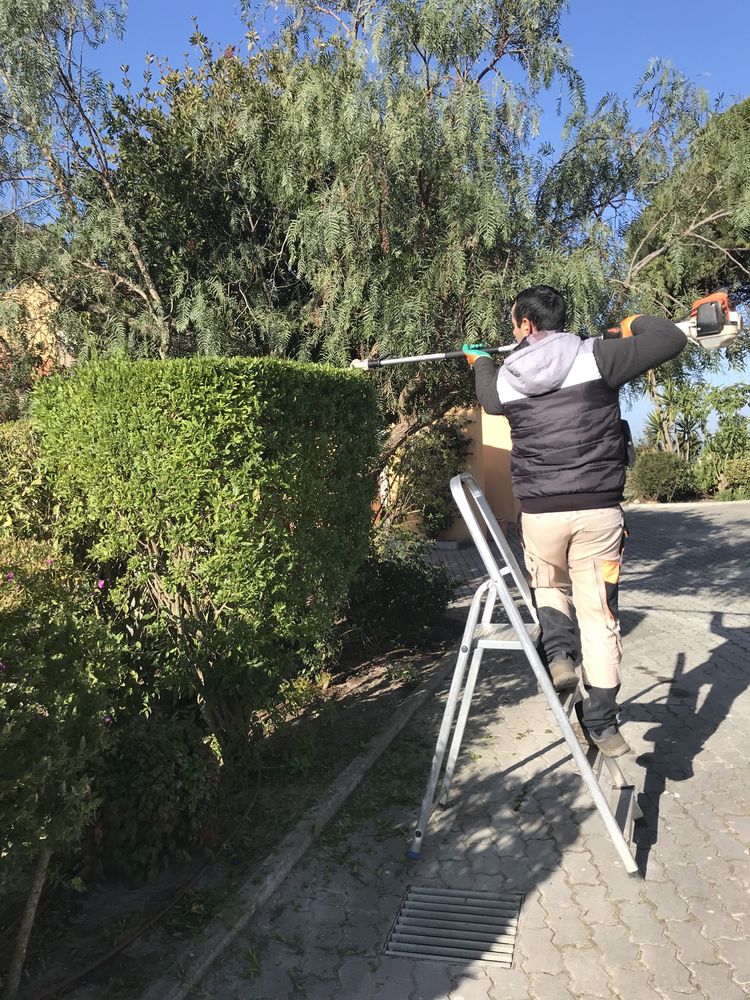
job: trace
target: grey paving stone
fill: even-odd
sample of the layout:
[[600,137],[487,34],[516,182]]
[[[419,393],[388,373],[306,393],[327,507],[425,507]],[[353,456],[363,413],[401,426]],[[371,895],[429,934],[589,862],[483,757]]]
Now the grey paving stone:
[[693,921],[674,921],[666,920],[666,936],[677,946],[679,959],[686,965],[689,961],[694,961],[711,964],[718,960],[711,944],[700,932],[700,925]]
[[604,968],[600,951],[592,946],[579,948],[562,948],[563,963],[571,981],[571,987],[575,995],[585,993],[594,996],[607,998],[611,996],[610,979],[608,972]]
[[718,1000],[746,1000],[748,992],[730,980],[728,969],[725,965],[705,964],[696,962],[689,965],[695,983],[710,1000],[714,998]]
[[583,886],[595,886],[601,884],[601,877],[588,851],[576,852],[571,851],[564,854],[561,863],[561,867],[565,871],[569,884],[574,887]]
[[649,974],[647,970],[643,969],[634,970],[617,967],[612,970],[612,981],[616,991],[620,997],[636,1000],[647,1000],[658,995],[649,980]]
[[743,935],[737,919],[726,911],[718,900],[707,900],[697,899],[689,901],[691,917],[698,922],[705,937],[712,941],[719,937],[732,938]]
[[614,903],[607,894],[607,890],[604,885],[592,886],[577,886],[574,890],[574,899],[586,922],[590,924],[619,924],[620,920]]
[[689,863],[687,864],[674,864],[671,868],[671,876],[679,895],[687,900],[696,898],[711,899],[715,897],[715,890],[709,882],[706,876],[696,864]]
[[728,878],[716,887],[716,899],[731,916],[736,917],[746,916],[750,914],[750,903],[748,899],[748,890],[733,878]]
[[490,964],[487,968],[487,975],[491,982],[490,996],[492,1000],[533,1000],[529,978],[521,969],[506,969]]
[[677,959],[677,946],[663,939],[665,944],[661,946],[644,942],[640,946],[640,954],[641,964],[650,972],[652,984],[659,990],[667,994],[677,993],[690,994],[693,989],[689,969]]
[[639,899],[631,901],[619,901],[618,906],[621,919],[626,929],[627,936],[637,945],[646,942],[653,944],[659,944],[664,934],[665,927],[664,922],[657,917],[653,908],[647,901]]
[[528,976],[535,972],[542,972],[556,974],[563,972],[563,966],[559,950],[553,943],[552,932],[549,928],[535,928],[531,927],[523,930],[517,941],[516,950],[520,957],[518,963]]
[[560,850],[552,839],[531,839],[525,845],[525,852],[532,866],[536,869],[556,869],[560,866],[561,856]]
[[750,889],[750,859],[746,856],[741,859],[731,859],[729,867],[736,879],[742,883],[745,887]]
[[640,968],[637,948],[627,937],[626,929],[621,925],[616,926],[604,925],[594,925],[591,930],[593,941],[601,952],[603,961],[607,969],[611,972],[616,968],[625,968],[636,969]]
[[[713,835],[711,839],[711,845],[721,858],[730,860],[740,862],[746,866],[750,866],[750,848],[748,848],[734,836],[726,832],[722,832]],[[740,874],[741,865],[733,865],[733,869],[736,874]]]
[[346,957],[338,970],[338,977],[343,995],[354,994],[365,985],[371,983],[372,971],[369,961],[363,957]]
[[744,935],[742,938],[736,939],[718,938],[715,942],[716,951],[721,958],[731,969],[731,977],[739,984],[750,984],[750,945]]
[[648,885],[645,891],[648,899],[652,902],[660,919],[665,920],[688,920],[690,915],[687,904],[678,894],[676,887],[669,883],[657,883]]
[[548,874],[545,874],[538,887],[542,906],[549,914],[560,908],[569,908],[574,905],[572,889],[566,880],[565,874],[560,868]]
[[414,963],[413,977],[416,984],[414,995],[414,1000],[443,1000],[449,996],[452,988],[452,984],[448,965],[444,963],[433,963],[423,961]]
[[567,984],[562,977],[539,973],[530,975],[531,987],[531,994],[534,1000],[577,1000],[576,995],[569,989]]
[[575,908],[560,909],[547,916],[547,924],[553,934],[553,942],[557,948],[568,947],[582,948],[590,944],[590,927],[583,920],[579,911]]
[[469,975],[463,975],[454,979],[452,989],[450,995],[450,1000],[489,1000],[490,993],[489,992],[492,987],[492,981],[486,976],[479,978],[475,978]]
[[538,891],[536,890],[526,896],[522,904],[520,915],[519,928],[521,932],[528,928],[544,928],[547,926],[546,921],[546,912],[541,905]]
[[410,990],[414,987],[414,973],[419,961],[395,956],[382,956],[375,973],[374,978],[376,983],[386,980],[401,983],[403,988]]

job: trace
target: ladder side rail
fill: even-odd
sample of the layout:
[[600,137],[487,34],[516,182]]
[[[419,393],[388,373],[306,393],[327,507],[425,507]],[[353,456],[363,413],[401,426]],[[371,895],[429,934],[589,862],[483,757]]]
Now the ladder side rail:
[[541,689],[548,702],[560,730],[568,746],[582,778],[604,823],[611,840],[620,857],[626,870],[633,875],[639,874],[639,870],[610,805],[573,730],[569,719],[537,652],[535,645],[528,634],[518,609],[504,581],[501,577],[495,584],[499,596],[509,620],[516,632]]
[[488,503],[476,481],[468,472],[452,477],[450,484],[451,492],[468,529],[490,576],[493,576],[492,568],[499,574],[501,573],[478,522],[477,517],[469,502],[469,494],[497,546],[534,621],[539,621],[529,585]]
[[[452,782],[456,764],[469,714],[477,678],[484,653],[484,648],[475,643],[473,655],[471,660],[449,751],[442,783],[436,799],[445,806]],[[496,586],[491,585],[488,592],[481,624],[488,624],[491,620],[497,596]]]
[[421,843],[435,804],[434,792],[437,786],[449,741],[469,657],[473,642],[474,632],[479,619],[482,600],[492,586],[492,581],[487,580],[477,588],[472,600],[462,638],[458,656],[447,698],[432,760],[431,768],[420,809],[419,817],[408,856],[416,860],[421,852]]

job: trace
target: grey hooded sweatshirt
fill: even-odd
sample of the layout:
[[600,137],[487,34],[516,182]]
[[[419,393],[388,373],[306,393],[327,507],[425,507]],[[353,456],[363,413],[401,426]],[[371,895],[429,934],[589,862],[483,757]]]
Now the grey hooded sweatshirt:
[[526,513],[591,509],[616,506],[623,500],[627,455],[619,404],[619,388],[633,378],[677,355],[686,344],[685,335],[672,323],[657,317],[641,316],[632,323],[633,336],[625,339],[590,339],[566,332],[538,331],[521,342],[498,370],[491,358],[477,358],[475,366],[478,401],[488,413],[505,415],[510,423],[513,443],[511,461],[513,490]]

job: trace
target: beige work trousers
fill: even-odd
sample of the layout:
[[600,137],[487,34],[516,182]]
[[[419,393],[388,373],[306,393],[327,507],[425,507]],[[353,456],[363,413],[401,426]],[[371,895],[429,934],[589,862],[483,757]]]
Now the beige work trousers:
[[[525,559],[542,625],[542,642],[549,659],[568,650],[550,650],[546,642],[556,630],[556,623],[577,619],[580,636],[583,679],[586,688],[619,689],[622,649],[618,613],[618,588],[625,531],[621,507],[589,510],[532,514],[522,513],[522,531]],[[552,622],[546,635],[545,620]]]

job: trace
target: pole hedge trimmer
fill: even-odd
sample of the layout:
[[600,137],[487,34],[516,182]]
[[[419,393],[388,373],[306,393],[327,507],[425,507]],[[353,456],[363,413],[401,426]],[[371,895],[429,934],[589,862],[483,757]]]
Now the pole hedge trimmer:
[[[690,341],[705,349],[715,349],[728,345],[738,336],[742,329],[742,317],[737,311],[732,312],[728,292],[719,291],[693,302],[689,316],[675,323],[685,334]],[[629,335],[618,325],[604,333],[604,339],[616,338]]]
[[[738,312],[732,311],[728,293],[722,290],[695,301],[687,318],[676,323],[690,341],[705,349],[714,349],[729,345],[742,331],[742,318]],[[395,358],[352,359],[350,366],[357,369],[370,370],[401,364],[462,359],[466,358],[466,350],[456,350],[444,352]],[[490,347],[477,344],[471,346],[488,354],[508,353],[518,345]],[[606,331],[602,336],[606,339],[617,338],[629,335],[618,325]]]

